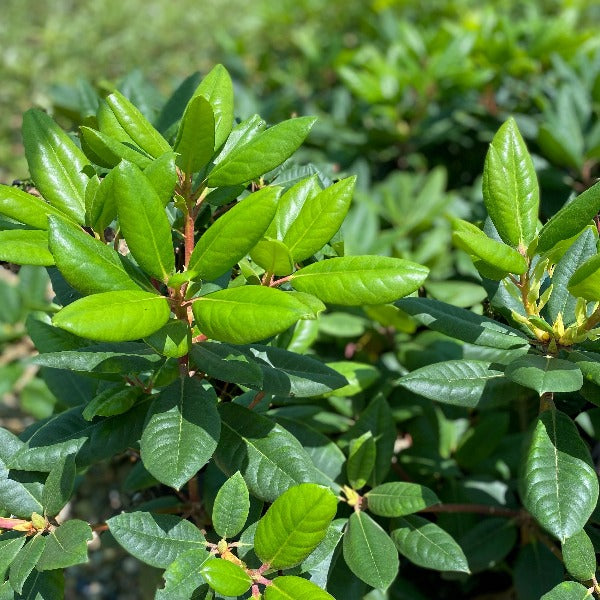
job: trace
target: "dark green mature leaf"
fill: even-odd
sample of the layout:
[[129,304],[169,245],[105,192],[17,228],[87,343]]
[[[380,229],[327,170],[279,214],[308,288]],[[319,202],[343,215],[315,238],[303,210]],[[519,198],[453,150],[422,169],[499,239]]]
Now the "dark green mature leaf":
[[12,561],[10,566],[9,577],[10,584],[17,593],[21,593],[25,582],[33,570],[44,550],[47,538],[40,535],[36,535],[23,547]]
[[461,547],[466,555],[470,569],[473,573],[493,568],[511,551],[517,540],[517,531],[514,523],[505,518],[490,518],[477,523],[459,539]]
[[475,407],[484,396],[496,386],[506,382],[503,371],[491,368],[491,363],[484,361],[463,359],[431,364],[409,373],[398,380],[398,385],[406,388],[413,392],[435,401],[456,406]]
[[79,336],[100,341],[117,342],[139,339],[150,335],[162,327],[169,319],[170,307],[165,297],[149,292],[123,290],[96,294],[82,298],[65,307],[53,317],[53,324]]
[[382,304],[392,302],[417,290],[427,277],[428,268],[407,260],[388,257],[364,256],[335,257],[321,262],[314,263],[295,272],[289,281],[295,289],[314,295],[324,302],[342,305]]
[[125,160],[137,166],[143,170],[151,164],[152,158],[147,155],[96,130],[85,126],[80,126],[82,148],[92,161],[98,165],[107,168],[112,168],[117,166],[121,160]]
[[583,376],[579,367],[571,362],[553,357],[534,355],[528,355],[519,358],[509,364],[505,370],[506,377],[523,386],[535,390],[540,396],[546,392],[564,392],[577,391],[583,386]]
[[48,215],[62,216],[64,218],[69,218],[58,209],[49,204],[40,198],[25,192],[13,186],[0,185],[0,214],[4,215],[31,227],[44,230],[48,228]]
[[225,482],[218,492],[213,505],[212,516],[212,522],[216,533],[224,539],[235,537],[242,529],[248,517],[250,507],[250,503],[248,489],[241,474],[238,470]]
[[461,548],[451,536],[439,526],[421,517],[412,515],[393,520],[391,536],[400,553],[419,566],[440,571],[454,571],[470,573],[467,560]]
[[190,259],[188,269],[197,272],[199,277],[205,280],[213,280],[223,274],[245,256],[260,240],[275,215],[280,188],[276,187],[266,187],[249,196],[219,218],[204,234],[196,245]]
[[585,600],[591,597],[588,589],[579,583],[571,581],[566,581],[559,584],[550,591],[543,595],[540,600]]
[[494,137],[486,157],[483,175],[483,197],[489,215],[501,238],[508,244],[515,247],[527,248],[535,236],[539,209],[539,190],[534,166],[514,119],[510,117],[500,128]]
[[118,386],[105,388],[101,393],[93,397],[93,399],[86,404],[82,414],[83,418],[90,421],[97,416],[111,416],[121,414],[127,411],[134,405],[136,400],[143,394],[140,388],[131,386],[122,387]]
[[142,269],[156,278],[166,282],[175,269],[171,229],[162,201],[146,176],[133,164],[123,160],[114,170],[113,190],[118,210],[119,222],[130,251]]
[[375,466],[376,454],[376,447],[374,438],[372,432],[368,431],[357,438],[350,440],[348,460],[346,464],[346,470],[348,481],[353,489],[359,489],[365,486],[371,475]]
[[537,251],[541,253],[549,250],[562,240],[566,240],[577,235],[591,222],[593,218],[600,210],[600,182],[585,191],[570,202],[566,204],[545,224],[540,232],[537,247]]
[[208,186],[213,187],[228,186],[248,182],[270,171],[284,162],[298,149],[310,131],[317,118],[311,117],[297,117],[280,123],[255,136],[245,143],[237,146],[210,172],[208,179]]
[[427,298],[405,298],[395,303],[398,307],[416,318],[419,322],[433,330],[469,343],[495,348],[515,351],[515,357],[528,352],[529,348],[529,342],[523,334],[516,330],[491,319],[478,315],[466,309],[458,308],[436,300]]
[[152,566],[160,568],[167,568],[177,557],[190,550],[205,550],[205,539],[200,530],[190,522],[172,515],[163,515],[140,511],[129,513],[123,513],[111,518],[107,522],[110,531],[120,545],[131,554],[140,560]]
[[251,586],[253,581],[243,568],[225,559],[215,558],[204,563],[200,570],[200,572],[211,588],[221,595],[230,596],[238,596],[244,594]]
[[84,294],[92,294],[120,290],[139,290],[140,288],[129,276],[122,263],[119,254],[109,246],[92,237],[80,229],[76,229],[59,218],[50,215],[49,220],[48,246],[54,257],[56,265],[65,279],[71,286]]
[[434,492],[426,487],[415,483],[401,482],[392,482],[379,485],[368,492],[365,496],[368,503],[368,509],[372,512],[377,515],[388,517],[396,517],[408,515],[419,511],[435,504],[439,504],[440,500]]
[[92,539],[92,531],[88,523],[77,519],[73,519],[63,523],[47,536],[45,546],[37,563],[36,568],[40,571],[44,571],[64,568],[75,565],[84,563],[88,561],[87,550],[87,542]]
[[342,180],[320,192],[316,195],[306,199],[296,217],[287,230],[282,241],[288,248],[295,262],[299,262],[308,258],[323,247],[334,235],[340,228],[349,208],[356,180],[356,175]]
[[43,491],[42,502],[44,509],[44,514],[51,517],[56,516],[69,501],[73,490],[76,472],[75,457],[72,453],[64,457],[53,466],[46,480]]
[[310,581],[296,576],[280,576],[272,580],[272,584],[265,589],[264,596],[265,600],[334,600],[333,596],[328,593]]
[[312,317],[306,306],[290,294],[277,289],[261,286],[242,286],[218,291],[199,298],[193,303],[193,312],[200,330],[210,338],[231,343],[242,344],[262,340],[285,330],[300,319]]
[[211,457],[217,445],[220,432],[220,420],[216,408],[217,397],[212,388],[206,389],[199,380],[188,378],[179,378],[176,382],[164,389],[152,403],[140,442],[141,457],[146,468],[157,480],[179,490]]
[[120,92],[115,91],[106,98],[106,102],[114,114],[119,124],[131,139],[144,151],[156,158],[171,150],[170,146],[157,130],[153,127],[138,109],[124,96]]
[[0,509],[8,512],[18,517],[29,518],[35,512],[42,514],[43,510],[39,485],[29,484],[11,479],[7,463],[11,455],[17,452],[17,448],[13,448],[10,453],[5,452],[5,457],[0,457]]
[[15,229],[0,231],[0,260],[21,265],[52,266],[54,263],[54,258],[48,248],[48,231]]
[[254,549],[258,557],[273,568],[280,569],[289,568],[301,563],[324,539],[328,527],[336,513],[337,503],[336,497],[328,488],[310,483],[305,483],[290,488],[278,497],[258,523],[254,539]]
[[586,581],[590,580],[595,576],[596,568],[596,561],[595,550],[592,542],[586,532],[583,529],[563,541],[562,546],[562,554],[566,569],[572,577],[580,581]]
[[526,600],[538,600],[547,592],[562,581],[564,576],[564,570],[561,562],[543,543],[536,541],[519,548],[515,562],[513,580],[519,598]]
[[594,352],[582,351],[572,351],[567,356],[568,360],[574,362],[582,372],[584,379],[590,381],[596,385],[600,385],[600,354]]
[[25,543],[27,537],[23,534],[18,534],[14,532],[3,533],[2,539],[0,539],[0,581],[4,581],[5,574],[13,560],[17,555]]
[[290,433],[267,418],[261,416],[237,404],[227,403],[219,406],[222,422],[221,436],[214,458],[220,469],[227,475],[240,471],[251,493],[260,499],[271,502],[295,484],[313,481],[314,469],[310,458],[300,444]]
[[343,556],[348,566],[357,577],[372,587],[385,590],[390,586],[398,573],[399,563],[397,552],[394,543],[382,527],[364,512],[354,512],[350,517],[343,541]]
[[184,172],[190,174],[198,171],[207,164],[214,152],[215,144],[215,118],[211,104],[202,96],[195,96],[190,101],[181,120],[174,147],[178,155],[176,163]]
[[588,449],[579,434],[572,420],[561,411],[551,410],[542,413],[538,418],[532,438],[525,457],[521,495],[525,507],[545,529],[563,541],[583,528],[596,505],[598,497],[598,481]]
[[64,579],[64,573],[62,569],[58,569],[50,571],[42,572],[34,570],[24,584],[22,596],[24,598],[38,600],[55,600],[59,598],[64,598],[64,590],[65,586]]
[[80,224],[85,222],[85,188],[89,177],[83,171],[90,164],[83,153],[60,127],[45,113],[38,109],[30,109],[23,115],[23,142],[30,173],[39,191],[50,204]]
[[165,583],[164,588],[156,590],[155,600],[188,600],[193,597],[194,591],[204,583],[204,579],[200,571],[203,565],[208,561],[214,560],[214,556],[204,549],[195,549],[182,552],[173,562],[169,564],[163,576]]
[[570,278],[568,285],[569,292],[575,297],[580,297],[587,300],[596,301],[600,300],[600,254],[596,254],[588,259],[580,265]]

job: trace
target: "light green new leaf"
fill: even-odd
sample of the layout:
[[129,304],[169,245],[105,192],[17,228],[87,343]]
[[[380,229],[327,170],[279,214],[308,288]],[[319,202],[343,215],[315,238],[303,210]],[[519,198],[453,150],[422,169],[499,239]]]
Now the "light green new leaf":
[[150,165],[152,161],[151,157],[94,129],[84,126],[80,126],[82,148],[92,161],[99,166],[107,168],[112,168],[118,165],[121,160],[125,160],[134,164],[143,170]]
[[211,281],[215,279],[224,273],[241,259],[258,243],[275,215],[280,188],[276,187],[266,187],[250,195],[222,216],[204,233],[195,247],[190,258],[188,270],[197,271],[200,278]]
[[546,392],[567,392],[578,391],[583,386],[583,375],[578,366],[568,361],[548,356],[528,355],[519,358],[509,364],[505,370],[506,377],[523,386],[536,391],[540,396]]
[[217,399],[213,389],[207,390],[199,380],[188,378],[180,378],[162,391],[150,407],[140,444],[141,457],[145,467],[157,480],[178,490],[209,460],[217,446],[220,432],[220,420],[216,407]]
[[290,488],[275,501],[258,523],[254,539],[254,550],[258,557],[265,563],[276,569],[289,568],[301,563],[319,544],[325,536],[328,526],[335,516],[337,508],[337,500],[329,488],[310,483],[305,483]]
[[193,303],[193,312],[200,330],[211,339],[238,344],[262,340],[285,330],[300,319],[313,317],[305,305],[296,299],[292,295],[273,288],[258,286],[246,286],[222,290],[203,296]]
[[597,183],[563,206],[558,212],[557,211],[543,227],[540,232],[537,247],[537,251],[541,253],[548,251],[561,241],[575,236],[583,230],[600,210],[600,183]]
[[169,564],[163,575],[165,582],[164,588],[158,589],[155,595],[155,600],[187,600],[192,597],[195,590],[205,583],[204,579],[199,571],[206,562],[214,560],[214,555],[209,554],[207,550],[203,549],[189,550],[179,555],[173,562]]
[[10,585],[17,593],[21,593],[26,580],[35,567],[45,547],[47,537],[40,535],[36,535],[23,547],[12,561],[10,566],[9,577]]
[[83,153],[60,127],[45,113],[38,109],[31,109],[24,113],[22,131],[26,158],[29,166],[29,170],[38,190],[49,203],[78,223],[83,225],[85,220],[85,190],[89,177],[84,173],[84,169],[91,166]]
[[506,384],[507,380],[502,371],[491,368],[491,363],[485,361],[461,359],[431,364],[420,368],[405,375],[398,380],[399,385],[413,392],[432,400],[447,404],[472,408],[476,406],[483,397],[495,387]]
[[581,438],[572,420],[565,413],[555,410],[548,410],[539,415],[525,458],[523,471],[521,496],[525,507],[543,527],[562,542],[583,528],[595,507],[598,497],[598,479],[587,447]]
[[198,171],[207,164],[214,152],[215,142],[215,119],[211,104],[202,96],[195,96],[189,102],[180,123],[174,147],[175,152],[179,154],[176,163],[184,172],[190,174]]
[[585,582],[592,579],[595,575],[596,569],[596,559],[595,550],[592,541],[583,529],[563,541],[562,546],[562,554],[566,569],[573,578]]
[[172,358],[179,358],[189,353],[191,346],[191,331],[189,326],[186,322],[179,320],[170,320],[159,330],[144,339],[145,342],[159,353],[164,356]]
[[542,596],[539,600],[584,600],[593,598],[593,597],[588,589],[579,583],[572,581],[564,581]]
[[177,557],[190,550],[205,550],[206,542],[200,530],[189,521],[172,515],[163,515],[140,511],[129,513],[122,513],[106,521],[110,531],[118,543],[133,556],[150,565],[160,568],[167,568]]
[[212,512],[212,522],[216,533],[224,539],[231,538],[237,535],[242,529],[247,520],[250,507],[250,503],[248,489],[241,473],[238,471],[227,480],[219,490],[215,499]]
[[156,158],[171,150],[171,148],[168,143],[161,135],[148,121],[140,111],[124,96],[120,92],[115,91],[106,98],[106,102],[114,114],[119,124],[130,138],[144,151]]
[[528,264],[524,257],[515,249],[501,242],[491,239],[475,225],[456,218],[453,222],[454,232],[452,238],[455,245],[468,253],[477,257],[496,269],[506,273],[523,274],[528,270]]
[[260,240],[250,253],[250,255],[253,261],[267,272],[279,276],[285,276],[291,274],[294,269],[294,260],[288,248],[283,242],[273,239]]
[[503,241],[514,247],[527,248],[535,236],[539,209],[539,190],[534,165],[515,121],[511,116],[500,128],[494,137],[486,157],[482,182],[484,202],[491,219]]
[[428,268],[407,260],[388,257],[366,256],[351,256],[334,258],[315,263],[301,269],[293,274],[290,280],[291,285],[297,290],[312,294],[324,302],[341,305],[382,304],[392,302],[417,290],[425,280],[429,271]]
[[175,269],[171,228],[162,202],[147,177],[134,164],[123,161],[114,169],[113,191],[118,210],[119,223],[129,249],[136,261],[143,270],[160,280],[166,282]]
[[359,437],[350,441],[349,448],[349,454],[346,466],[346,471],[348,480],[353,489],[360,489],[365,486],[370,477],[375,466],[376,454],[376,447],[374,438],[372,432],[368,431]]
[[243,568],[225,559],[216,558],[212,560],[206,561],[200,569],[201,574],[207,583],[219,594],[230,597],[234,597],[242,595],[251,587],[253,581]]
[[100,341],[117,342],[134,340],[148,336],[162,327],[169,319],[170,307],[166,298],[149,292],[125,290],[96,294],[79,299],[60,310],[53,318],[53,324],[78,336]]
[[244,145],[266,128],[266,122],[258,115],[256,114],[241,122],[233,128],[219,154],[213,159],[213,163],[217,165],[221,162],[239,146]]
[[430,506],[441,503],[439,499],[433,491],[426,487],[418,484],[405,482],[391,482],[379,485],[371,490],[365,495],[368,505],[368,510],[377,515],[388,517],[398,517],[408,515],[419,511]]
[[322,395],[327,396],[331,396],[350,397],[368,388],[376,382],[380,375],[380,371],[375,367],[369,364],[355,361],[337,361],[326,364],[328,367],[334,370],[347,380],[347,384]]
[[223,65],[217,64],[203,79],[194,93],[194,97],[201,96],[205,98],[210,104],[212,108],[214,124],[214,149],[220,148],[230,134],[232,128],[234,117],[234,95],[232,82],[228,72]]
[[298,149],[310,131],[317,118],[311,117],[300,117],[284,121],[257,135],[244,144],[236,146],[208,175],[208,186],[215,187],[234,185],[251,181],[270,171],[284,162]]
[[582,265],[578,267],[569,280],[568,287],[569,292],[575,297],[580,297],[592,301],[596,301],[600,300],[600,254],[596,254],[585,261]]
[[129,277],[117,252],[107,245],[94,238],[80,229],[74,228],[62,219],[52,216],[49,219],[48,246],[54,257],[56,265],[67,282],[74,288],[84,294],[93,294],[121,290],[140,290],[139,286]]
[[54,265],[54,258],[48,248],[48,231],[39,230],[13,229],[15,230],[8,230],[0,231],[0,260],[21,265],[50,266]]
[[160,157],[152,161],[143,171],[144,175],[146,176],[157,193],[162,204],[166,206],[173,197],[175,187],[177,183],[176,154],[173,152],[167,152]]
[[329,242],[341,226],[349,209],[356,180],[356,175],[338,182],[305,201],[283,238],[283,242],[288,248],[295,262],[303,261],[311,256]]
[[47,478],[44,487],[42,497],[42,502],[44,509],[44,513],[48,516],[53,517],[58,514],[71,498],[76,474],[75,455],[70,453],[60,460],[54,465]]
[[92,530],[88,523],[81,520],[73,519],[65,522],[51,532],[46,538],[46,543],[36,566],[37,570],[42,571],[60,569],[88,562],[87,544],[92,538]]
[[343,541],[343,556],[348,566],[357,577],[374,588],[386,590],[395,579],[398,572],[399,562],[397,551],[393,541],[380,525],[364,512],[354,512],[350,517]]
[[3,535],[2,539],[0,539],[0,581],[3,581],[5,574],[13,560],[17,555],[23,546],[26,540],[26,536],[23,534],[18,534],[15,532],[8,532]]
[[264,596],[264,600],[335,600],[332,596],[314,583],[306,579],[295,576],[281,576],[275,578],[269,586],[265,589]]
[[454,571],[470,573],[467,560],[461,548],[451,536],[439,526],[421,517],[412,515],[397,519],[393,521],[391,536],[399,552],[415,564],[422,567],[443,571]]
[[0,214],[4,215],[31,227],[44,230],[48,228],[48,216],[51,215],[61,216],[68,219],[69,217],[58,209],[37,197],[13,186],[0,185]]

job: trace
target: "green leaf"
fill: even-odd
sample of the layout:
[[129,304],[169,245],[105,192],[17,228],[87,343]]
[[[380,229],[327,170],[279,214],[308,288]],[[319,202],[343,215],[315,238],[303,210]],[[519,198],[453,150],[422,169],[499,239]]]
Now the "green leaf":
[[178,490],[210,459],[217,445],[220,432],[220,422],[216,407],[217,399],[213,389],[207,390],[200,381],[189,378],[180,378],[162,391],[151,405],[140,443],[141,457],[145,467],[157,480]]
[[99,166],[112,169],[116,167],[123,159],[137,166],[141,169],[144,169],[150,165],[152,160],[149,156],[125,144],[120,142],[101,132],[85,126],[80,126],[82,148],[92,161]]
[[573,578],[584,582],[590,580],[595,576],[596,568],[596,561],[595,550],[592,542],[586,532],[582,529],[566,539],[562,544],[562,554],[566,569]]
[[44,513],[48,516],[53,517],[58,514],[71,498],[73,490],[76,472],[75,457],[73,454],[68,454],[54,465],[47,478],[43,489],[42,502],[44,509]]
[[294,269],[294,260],[287,247],[283,242],[272,239],[267,239],[258,242],[251,251],[250,255],[253,261],[267,272],[279,276],[285,276],[291,274]]
[[521,494],[525,508],[531,513],[544,528],[558,538],[561,542],[583,528],[596,505],[598,497],[598,481],[588,449],[579,434],[572,420],[565,413],[555,410],[544,411],[538,418],[530,444],[526,452],[523,473]]
[[347,380],[347,384],[340,387],[324,395],[333,396],[348,397],[353,396],[367,389],[379,379],[380,375],[379,370],[371,365],[354,361],[337,361],[328,363],[328,367],[334,370]]
[[567,203],[557,212],[551,218],[540,230],[537,247],[537,252],[541,253],[546,252],[555,246],[561,241],[569,239],[577,235],[591,222],[593,218],[600,210],[600,182],[586,190],[571,201]]
[[44,230],[48,228],[48,215],[62,216],[64,218],[68,218],[65,214],[42,199],[21,190],[13,186],[0,185],[0,214],[4,215],[31,227]]
[[405,375],[398,380],[399,385],[415,393],[430,399],[446,404],[473,408],[495,387],[506,384],[506,379],[502,371],[491,368],[491,363],[485,361],[461,359],[431,364],[420,368]]
[[596,301],[600,300],[600,254],[596,254],[588,259],[578,267],[569,280],[568,287],[569,292],[575,297],[580,297],[587,300]]
[[296,576],[279,576],[274,579],[271,584],[265,589],[264,596],[264,600],[334,600],[333,596],[328,593],[310,581]]
[[453,219],[454,232],[452,238],[455,246],[477,257],[495,268],[507,273],[522,274],[528,270],[528,264],[524,257],[515,249],[503,243],[490,238],[476,226],[460,219]]
[[247,254],[260,240],[272,220],[276,210],[280,188],[274,187],[266,187],[250,195],[222,216],[205,232],[196,245],[190,259],[188,270],[197,271],[200,278],[211,281],[217,278],[228,270]]
[[156,590],[155,600],[187,600],[192,597],[194,592],[198,588],[205,582],[200,570],[207,561],[214,561],[214,556],[209,554],[205,549],[195,549],[189,550],[179,555],[173,562],[169,564],[163,576],[165,583],[164,588]]
[[8,512],[18,517],[29,518],[33,512],[42,513],[43,509],[41,501],[41,494],[38,486],[21,482],[9,477],[9,469],[7,465],[8,461],[19,450],[15,448],[4,458],[0,458],[0,509]]
[[261,286],[246,286],[221,290],[201,297],[193,303],[193,312],[199,328],[208,338],[238,344],[243,344],[264,339],[283,331],[299,320],[311,316],[304,304],[294,298],[291,294],[272,288]]
[[40,535],[36,535],[23,547],[12,561],[10,566],[9,577],[10,584],[15,591],[20,594],[27,579],[35,567],[40,557],[44,550],[47,538]]
[[578,366],[568,361],[548,356],[528,355],[519,358],[509,364],[505,370],[506,377],[523,386],[536,391],[540,396],[547,392],[566,392],[577,391],[583,386],[583,376]]
[[86,190],[86,222],[93,230],[103,234],[105,230],[115,219],[117,215],[117,210],[113,188],[113,183],[117,171],[111,170],[99,183],[96,187],[94,184],[94,178],[90,179],[90,184]]
[[83,153],[60,127],[45,113],[38,109],[30,109],[24,114],[22,132],[26,158],[29,166],[29,170],[38,190],[49,203],[78,223],[83,225],[85,218],[85,193],[88,177],[83,170],[90,165]]
[[430,506],[441,503],[439,499],[433,491],[426,487],[415,483],[401,482],[389,482],[375,487],[365,495],[368,505],[368,509],[375,514],[386,517],[398,517],[412,514]]
[[55,263],[65,279],[72,287],[84,294],[92,294],[120,290],[139,290],[140,288],[129,276],[122,263],[119,254],[109,246],[92,237],[80,229],[76,229],[59,218],[50,215],[49,220],[48,246],[54,257]]
[[534,165],[515,121],[511,116],[500,128],[494,137],[486,157],[482,182],[484,202],[491,219],[503,241],[514,247],[527,248],[535,237],[539,208],[539,190]]
[[244,594],[251,586],[253,581],[243,568],[227,560],[216,558],[204,563],[200,570],[201,574],[208,584],[218,593],[225,596],[238,596]]
[[190,174],[198,171],[208,163],[214,152],[215,144],[215,118],[211,104],[202,96],[194,96],[188,104],[181,121],[174,146],[174,150],[178,155],[176,163],[184,172]]
[[27,537],[23,534],[18,534],[15,532],[9,532],[7,533],[3,533],[2,539],[0,539],[0,582],[4,580],[5,575],[10,565],[17,555],[25,543]]
[[22,597],[27,599],[31,598],[35,600],[55,600],[59,598],[64,598],[65,585],[64,580],[64,574],[62,570],[56,570],[41,572],[34,570],[24,584]]
[[460,539],[460,545],[466,555],[470,570],[474,573],[493,568],[505,558],[513,548],[517,539],[517,531],[514,523],[504,518],[487,518],[473,525]]
[[324,538],[330,523],[336,514],[337,506],[336,498],[329,488],[310,483],[305,483],[290,488],[275,501],[258,523],[254,539],[254,549],[258,557],[265,563],[276,569],[289,568],[301,563],[319,544]]
[[111,416],[121,414],[128,411],[135,403],[142,393],[139,387],[127,386],[125,387],[117,386],[107,388],[88,402],[83,411],[82,415],[85,420],[90,421],[97,416]]
[[[326,566],[328,571],[334,553],[343,534],[343,531],[347,523],[347,518],[339,518],[333,520],[329,525],[324,539],[306,559],[300,565],[301,572],[314,574],[315,570]],[[310,578],[314,581],[314,578]]]
[[177,557],[190,550],[205,550],[205,539],[200,530],[190,522],[172,515],[153,514],[148,512],[137,511],[130,513],[122,513],[106,521],[110,531],[120,545],[136,558],[152,566],[160,568],[167,568]]
[[194,93],[194,96],[202,96],[210,103],[214,116],[214,149],[220,148],[228,137],[232,128],[234,117],[234,95],[232,82],[228,72],[223,65],[218,64],[205,76]]
[[134,340],[148,336],[162,327],[169,320],[170,308],[166,298],[149,292],[139,291],[115,291],[96,294],[82,298],[66,306],[53,317],[53,324],[78,336],[101,341],[116,342]]
[[191,346],[191,330],[187,323],[180,320],[169,320],[162,328],[145,338],[145,342],[162,355],[173,358],[178,358],[184,356],[189,353]]
[[0,231],[0,260],[12,263],[24,265],[49,266],[54,265],[54,258],[48,248],[48,231],[15,229]]
[[571,581],[566,581],[561,583],[550,591],[542,596],[540,600],[585,600],[593,597],[588,590],[588,589],[579,583]]
[[395,579],[398,572],[399,562],[396,548],[392,540],[379,524],[363,512],[354,512],[350,517],[343,541],[343,556],[348,566],[357,577],[374,588],[386,590]]
[[[255,114],[240,123],[233,128],[218,156],[213,159],[213,163],[217,165],[221,162],[235,150],[237,146],[244,145],[266,128],[266,123],[260,116]],[[242,190],[247,186],[242,184]]]
[[174,257],[171,228],[161,200],[148,179],[136,166],[123,160],[115,169],[113,184],[113,191],[118,210],[119,222],[130,251],[142,269],[151,275],[165,282],[174,271]]
[[294,261],[299,262],[307,259],[329,242],[341,226],[349,209],[356,180],[356,175],[342,180],[327,188],[311,198],[307,198],[297,215],[284,236],[283,242],[289,249]]
[[240,470],[251,494],[264,501],[272,502],[293,485],[313,480],[314,468],[310,459],[300,444],[291,434],[271,420],[232,402],[219,405],[222,422],[221,436],[214,457],[219,468],[228,476]]
[[451,536],[439,526],[423,518],[414,515],[397,519],[393,521],[391,536],[399,552],[415,564],[422,567],[443,571],[454,571],[470,573],[466,558],[461,548]]
[[88,562],[87,547],[87,542],[92,539],[92,531],[88,523],[77,519],[73,519],[63,523],[47,536],[45,545],[36,566],[39,571],[44,571],[64,568]]
[[170,146],[157,130],[153,127],[138,109],[124,96],[120,92],[115,91],[106,98],[106,102],[114,114],[119,124],[131,139],[144,151],[156,158],[171,150]]
[[248,141],[235,147],[210,173],[208,177],[208,186],[215,187],[234,185],[251,181],[272,170],[290,157],[300,146],[317,119],[313,117],[300,117],[284,121],[255,136]]
[[212,521],[215,532],[224,539],[235,537],[242,529],[248,517],[250,507],[250,503],[248,489],[241,473],[238,471],[227,480],[219,490],[215,499],[212,512]]
[[165,206],[172,200],[177,182],[176,159],[176,154],[171,151],[166,153],[154,160],[146,167],[143,170],[144,175],[146,176],[157,193],[162,204]]
[[425,280],[429,271],[426,267],[407,260],[388,257],[364,256],[351,256],[334,258],[315,263],[301,269],[292,275],[290,282],[296,290],[312,294],[324,302],[343,305],[383,304],[394,301],[417,290]]
[[348,460],[346,464],[346,469],[348,480],[353,489],[359,489],[365,486],[371,475],[375,466],[376,454],[376,447],[374,438],[372,433],[369,431],[350,441]]

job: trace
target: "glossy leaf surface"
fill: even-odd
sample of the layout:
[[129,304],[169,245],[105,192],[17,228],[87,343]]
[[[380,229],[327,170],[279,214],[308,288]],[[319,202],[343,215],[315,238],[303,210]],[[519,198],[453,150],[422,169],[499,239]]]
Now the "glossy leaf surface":
[[44,230],[48,228],[48,216],[53,215],[60,216],[64,218],[69,218],[63,212],[41,199],[31,194],[25,192],[13,186],[0,185],[0,214],[4,215],[31,227]]
[[577,365],[565,360],[544,356],[528,355],[519,358],[509,364],[505,371],[506,377],[523,386],[535,390],[540,396],[546,392],[569,392],[579,390],[583,384],[583,375]]
[[365,495],[368,503],[369,510],[374,514],[386,517],[402,516],[411,514],[419,511],[427,507],[440,503],[439,499],[433,491],[426,487],[415,483],[403,482],[388,482],[375,487]]
[[21,265],[50,266],[54,264],[54,258],[48,248],[48,235],[47,231],[35,230],[26,230],[17,229],[11,230],[0,231],[0,260]]
[[270,586],[267,587],[264,593],[264,600],[334,600],[331,595],[310,581],[296,576],[281,576],[275,578]]
[[215,120],[211,104],[202,96],[196,96],[189,103],[182,118],[173,150],[179,154],[175,163],[186,173],[198,172],[210,159],[213,155],[215,143]]
[[220,594],[227,596],[238,596],[244,594],[251,586],[253,581],[247,573],[239,566],[227,560],[216,558],[204,563],[200,570],[201,574],[210,587]]
[[212,514],[212,520],[215,531],[218,535],[225,539],[234,537],[241,531],[248,517],[250,507],[250,503],[248,489],[244,480],[239,470],[231,476],[221,487],[218,492],[214,502]]

